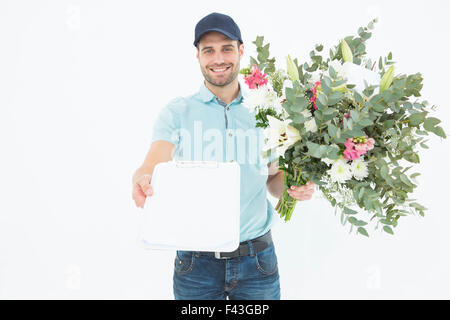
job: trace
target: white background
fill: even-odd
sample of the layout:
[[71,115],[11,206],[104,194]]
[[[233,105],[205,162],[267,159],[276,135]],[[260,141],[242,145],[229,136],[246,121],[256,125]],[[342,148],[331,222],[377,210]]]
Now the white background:
[[[0,298],[79,299],[172,299],[173,252],[156,252],[141,250],[136,241],[140,213],[131,198],[131,177],[149,149],[153,122],[159,110],[173,97],[191,94],[200,88],[202,77],[192,44],[196,21],[214,11],[231,15],[240,26],[247,51],[241,66],[247,66],[256,35],[264,35],[282,68],[287,53],[303,62],[315,44],[333,45],[343,37],[354,33],[377,15],[380,19],[368,44],[368,51],[373,60],[392,51],[398,72],[411,73],[421,72],[424,77],[423,98],[438,107],[434,115],[443,120],[443,128],[450,134],[448,43],[450,26],[448,1],[199,1],[0,1]],[[282,299],[370,299],[450,298],[450,242],[448,202],[449,142],[433,136],[429,143],[431,149],[421,152],[420,183],[415,196],[429,209],[425,217],[413,216],[402,218],[393,236],[369,229],[370,238],[348,233],[349,226],[343,227],[329,205],[318,197],[298,205],[290,223],[279,222],[273,231],[279,263]],[[174,185],[174,198],[180,190]]]

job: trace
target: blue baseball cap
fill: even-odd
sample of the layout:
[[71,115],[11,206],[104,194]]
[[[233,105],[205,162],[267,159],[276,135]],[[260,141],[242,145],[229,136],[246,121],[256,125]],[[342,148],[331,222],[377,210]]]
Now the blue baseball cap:
[[195,35],[194,46],[198,46],[197,45],[200,39],[205,33],[212,31],[220,32],[232,40],[238,40],[243,43],[240,30],[238,26],[230,16],[214,12],[206,16],[200,20],[197,24],[195,28]]

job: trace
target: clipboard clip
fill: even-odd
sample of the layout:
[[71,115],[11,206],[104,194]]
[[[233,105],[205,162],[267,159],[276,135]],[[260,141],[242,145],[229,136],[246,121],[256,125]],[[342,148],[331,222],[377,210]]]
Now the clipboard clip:
[[218,168],[219,166],[219,162],[215,161],[175,161],[175,165],[176,167],[185,168],[199,167],[206,168]]

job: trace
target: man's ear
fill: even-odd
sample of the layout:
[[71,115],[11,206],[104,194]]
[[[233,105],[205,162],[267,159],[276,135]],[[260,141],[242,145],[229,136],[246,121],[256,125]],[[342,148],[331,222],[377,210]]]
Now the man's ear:
[[240,59],[241,58],[242,58],[244,54],[244,44],[241,44],[239,48]]

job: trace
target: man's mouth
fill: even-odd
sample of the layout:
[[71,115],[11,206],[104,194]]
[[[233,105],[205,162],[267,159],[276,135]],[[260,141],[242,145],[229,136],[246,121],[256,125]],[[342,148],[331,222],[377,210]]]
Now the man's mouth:
[[215,68],[210,68],[211,71],[216,74],[222,74],[226,72],[231,66],[227,66],[229,67]]

